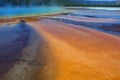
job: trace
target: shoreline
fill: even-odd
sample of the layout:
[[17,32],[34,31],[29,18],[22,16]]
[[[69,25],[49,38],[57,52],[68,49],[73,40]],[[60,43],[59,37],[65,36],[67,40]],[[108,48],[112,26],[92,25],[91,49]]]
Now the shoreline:
[[[89,10],[87,13],[87,11],[82,13],[78,9],[78,12],[73,12],[72,15],[67,13],[60,13],[63,14],[69,14],[67,15],[62,15],[58,14],[54,15],[39,16],[16,18],[8,20],[10,21],[8,24],[8,21],[2,21],[11,29],[17,29],[15,28],[19,26],[14,27],[8,25],[13,25],[20,22],[17,21],[21,20],[21,22],[27,21],[26,22],[26,24],[31,27],[28,41],[28,45],[22,50],[21,55],[22,53],[21,61],[16,62],[13,67],[9,71],[2,80],[42,80],[80,80],[78,79],[85,80],[119,80],[120,78],[120,46],[120,37],[98,30],[92,28],[96,28],[110,31],[111,30],[118,31],[119,33],[119,25],[114,25],[110,23],[115,22],[115,23],[119,21],[117,17],[111,17],[112,12],[109,15],[107,11],[106,15],[104,12],[99,13],[97,10],[95,14],[91,9],[91,14],[88,14]],[[10,33],[14,32],[12,31],[11,30],[9,34],[7,29],[4,25],[3,27],[0,27],[0,30],[5,27],[6,33],[9,35],[3,35],[1,31],[1,35],[5,38],[0,41],[6,40],[6,44],[10,43],[6,36],[11,38],[12,36]],[[26,34],[28,33],[24,34],[20,33],[23,35],[20,38],[21,41]],[[26,30],[27,27],[21,27]],[[115,16],[119,16],[120,15],[112,14]],[[107,23],[109,24],[102,24],[104,23],[108,22]],[[19,33],[20,32],[16,31],[15,32]],[[8,50],[5,47],[6,51]],[[116,26],[116,28],[112,27]],[[17,33],[13,33],[14,35]],[[0,45],[2,45],[2,41],[1,44]],[[84,15],[86,16],[81,16]],[[98,16],[101,15],[103,16]]]
[[39,15],[35,16],[37,15],[30,16],[16,17],[6,18],[0,19],[0,24],[7,23],[5,22],[10,23],[16,23],[16,21],[23,20],[25,20],[27,22],[38,21],[38,20],[50,17],[59,15],[63,14],[67,14],[73,11],[74,10],[68,10],[70,11],[66,11],[55,13],[46,14],[42,15]]

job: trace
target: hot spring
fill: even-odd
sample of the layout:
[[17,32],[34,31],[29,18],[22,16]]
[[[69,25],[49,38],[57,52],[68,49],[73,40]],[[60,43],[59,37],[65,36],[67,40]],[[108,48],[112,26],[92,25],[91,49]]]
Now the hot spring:
[[49,14],[60,13],[64,11],[64,9],[60,7],[54,6],[49,7],[45,6],[40,6],[42,7],[4,7],[0,8],[0,17],[1,19],[8,18],[12,18],[16,17],[14,18],[19,17],[26,17],[33,16],[44,15]]

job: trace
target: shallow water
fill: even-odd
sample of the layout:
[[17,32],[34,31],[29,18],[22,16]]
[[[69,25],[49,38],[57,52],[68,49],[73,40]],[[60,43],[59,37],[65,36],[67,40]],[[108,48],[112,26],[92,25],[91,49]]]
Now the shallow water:
[[[111,74],[106,74],[110,80],[112,74],[113,76],[114,74],[116,80],[119,78],[119,65],[117,61],[119,60],[119,52],[120,47],[118,44],[120,43],[119,41],[119,37],[115,37],[114,34],[115,35],[120,36],[120,20],[119,15],[120,17],[119,11],[117,12],[106,10],[98,10],[88,9],[80,10],[82,9],[78,10],[73,12],[69,14],[64,14],[50,17],[50,18],[39,20],[41,21],[31,22],[25,23],[23,20],[19,20],[23,23],[17,23],[15,24],[11,23],[1,24],[0,27],[0,80],[29,80],[33,79],[30,77],[34,77],[36,78],[32,80],[47,80],[51,78],[56,78],[56,73],[58,79],[69,79],[69,78],[73,80],[82,78],[83,80],[88,79],[86,80],[93,79],[98,79],[103,80],[103,78],[107,79],[104,73],[105,72],[107,72]],[[46,7],[45,9],[41,7],[42,8],[7,8],[4,10],[5,8],[0,8],[1,12],[0,14],[3,14],[2,17],[7,17],[24,16],[28,15],[29,16],[34,14],[35,15],[45,14],[61,11],[59,7],[54,9],[54,8]],[[95,69],[94,65],[102,65],[104,67],[96,67]],[[93,66],[89,65],[88,63],[93,63]],[[81,71],[84,75],[86,75],[81,77]],[[72,77],[69,73],[71,73],[74,72]],[[94,73],[98,73],[95,77]],[[110,34],[108,33],[113,34],[113,35],[108,35]],[[7,13],[5,12],[3,11],[7,11]],[[77,76],[73,76],[76,75],[77,73]],[[91,76],[91,78],[88,77]],[[107,33],[109,34],[104,34]],[[82,51],[82,56],[81,54]],[[74,54],[77,53],[79,54]],[[97,55],[95,54],[98,53]],[[64,61],[66,60],[67,62]],[[93,60],[95,61],[90,61]],[[103,77],[100,76],[102,75]],[[55,79],[50,79],[53,80]]]
[[53,13],[57,13],[62,11],[63,9],[59,7],[2,7],[4,8],[0,8],[0,18],[5,18],[12,17],[16,17],[23,16],[21,17],[26,16],[40,15]]
[[88,7],[88,9],[92,9],[105,10],[120,10],[120,7]]
[[79,25],[77,26],[83,25],[84,27],[88,27],[96,30],[108,33],[115,35],[120,36],[120,8],[107,8],[101,7],[103,8],[99,7],[88,7],[84,8],[77,8],[77,10],[70,13],[69,14],[55,17],[51,18],[58,21],[61,21],[65,23],[70,24]]

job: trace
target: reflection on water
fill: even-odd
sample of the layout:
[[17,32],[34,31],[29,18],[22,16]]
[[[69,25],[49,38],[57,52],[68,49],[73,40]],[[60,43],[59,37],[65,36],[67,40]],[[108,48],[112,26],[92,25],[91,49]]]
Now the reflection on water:
[[54,19],[52,18],[49,19],[60,21],[63,21],[64,23],[78,25],[82,25],[86,27],[91,27],[89,28],[97,29],[97,30],[109,33],[119,36],[120,36],[120,23],[101,23],[97,22],[99,23],[95,22],[88,22],[76,21],[67,19],[55,18]]
[[120,8],[118,7],[87,7],[88,9],[92,9],[105,10],[120,10]]
[[[119,36],[120,36],[120,8],[114,8],[94,7],[95,8],[91,7],[87,7],[89,8],[77,8],[77,10],[66,15],[55,17],[49,19],[51,19],[59,21],[63,21],[65,23],[69,24],[80,25],[78,26],[82,25],[86,27],[87,27],[99,30],[100,31],[101,31],[112,34]],[[106,20],[107,22],[104,21]],[[112,20],[114,21],[109,21]]]
[[22,55],[20,54],[23,48],[24,49],[28,44],[28,39],[30,34],[30,30],[29,26],[24,23],[19,23],[21,24],[11,25],[10,24],[2,25],[0,27],[0,75],[2,75],[7,72],[7,71],[12,65],[15,61],[19,60],[19,59]]
[[97,8],[99,9],[93,8],[85,8],[87,9],[82,9],[81,11],[81,9],[78,11],[72,12],[71,15],[78,16],[85,16],[89,17],[102,18],[112,18],[119,19],[120,21],[120,10],[118,9],[117,11],[116,8],[111,10],[108,10],[112,8],[105,9],[107,8],[104,9],[103,7],[102,9],[100,8],[101,9]]

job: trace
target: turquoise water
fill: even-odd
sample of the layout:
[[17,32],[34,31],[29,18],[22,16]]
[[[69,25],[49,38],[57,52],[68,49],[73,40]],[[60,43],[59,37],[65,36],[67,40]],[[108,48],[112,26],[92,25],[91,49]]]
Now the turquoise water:
[[57,13],[62,11],[64,10],[60,7],[15,7],[17,8],[11,7],[3,7],[5,8],[0,8],[0,18],[6,18],[13,17],[26,16],[40,15],[46,14],[55,13]]

